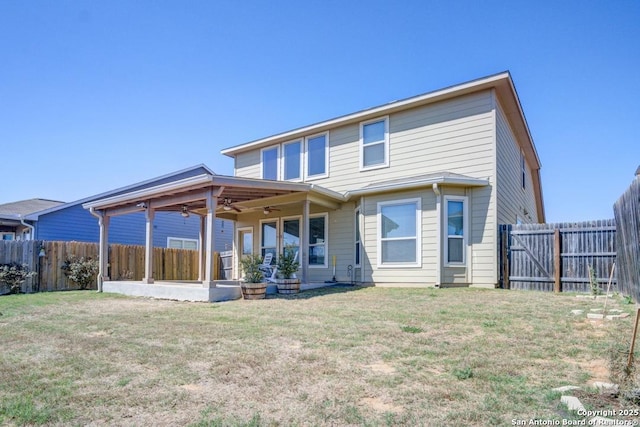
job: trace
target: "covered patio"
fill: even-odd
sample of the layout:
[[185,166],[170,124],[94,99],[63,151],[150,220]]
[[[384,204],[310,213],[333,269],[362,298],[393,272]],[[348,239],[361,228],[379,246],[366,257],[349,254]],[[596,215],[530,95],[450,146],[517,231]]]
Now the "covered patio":
[[[345,200],[343,195],[312,184],[262,180],[207,174],[197,176],[125,193],[83,204],[98,220],[100,230],[98,292],[114,292],[129,295],[193,301],[222,301],[240,298],[238,256],[237,234],[234,240],[234,265],[233,280],[214,280],[214,255],[215,241],[214,224],[217,217],[236,221],[242,215],[293,206],[301,211],[303,231],[309,229],[309,215],[312,204],[331,210],[338,209]],[[159,281],[154,278],[153,265],[153,234],[155,213],[160,211],[174,212],[184,216],[197,215],[200,219],[198,281]],[[113,281],[109,276],[109,222],[114,216],[131,214],[144,211],[146,220],[145,229],[145,273],[142,281]],[[300,266],[299,275],[303,288],[318,287],[309,283],[308,234],[302,231],[300,238]]]

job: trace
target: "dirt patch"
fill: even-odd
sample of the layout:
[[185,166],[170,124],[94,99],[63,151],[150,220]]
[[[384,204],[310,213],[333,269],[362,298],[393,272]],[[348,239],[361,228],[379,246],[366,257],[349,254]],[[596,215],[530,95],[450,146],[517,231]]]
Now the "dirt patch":
[[604,359],[596,359],[585,361],[570,359],[566,359],[567,362],[577,365],[582,369],[588,372],[591,376],[590,383],[597,382],[610,382],[610,375],[608,367],[608,362]]
[[384,402],[381,398],[373,397],[375,398],[370,398],[366,397],[368,398],[363,398],[359,401],[360,405],[368,407],[378,412],[392,412],[397,413],[402,412],[402,408],[398,406],[388,403]]
[[381,361],[368,365],[365,366],[373,371],[373,372],[385,374],[394,374],[397,370],[392,366],[384,362]]

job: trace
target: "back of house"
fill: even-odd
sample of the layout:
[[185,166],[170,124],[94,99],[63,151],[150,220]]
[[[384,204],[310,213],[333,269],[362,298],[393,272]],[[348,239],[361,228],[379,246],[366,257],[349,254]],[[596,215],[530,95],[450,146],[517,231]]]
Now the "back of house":
[[499,223],[545,222],[539,171],[540,162],[509,72],[491,76],[321,122],[223,150],[223,154],[234,157],[236,177],[312,184],[316,190],[343,196],[340,203],[330,204],[308,197],[304,200],[282,198],[270,201],[264,209],[236,213],[238,257],[245,253],[281,253],[287,244],[300,250],[308,263],[310,281],[320,282],[333,280],[350,281],[387,286],[436,286],[467,285],[493,287],[498,281],[497,255]]

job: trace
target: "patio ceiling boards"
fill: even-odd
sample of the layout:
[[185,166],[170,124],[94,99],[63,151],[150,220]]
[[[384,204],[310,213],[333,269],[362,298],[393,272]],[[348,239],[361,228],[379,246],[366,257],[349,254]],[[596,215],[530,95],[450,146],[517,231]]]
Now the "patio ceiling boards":
[[233,218],[235,214],[230,213],[222,209],[226,198],[233,204],[238,204],[249,209],[275,205],[286,202],[309,200],[332,209],[337,209],[345,198],[340,194],[312,184],[296,183],[204,174],[197,176],[90,202],[83,204],[83,208],[95,211],[101,211],[106,217],[144,211],[146,207],[161,211],[180,211],[183,205],[188,205],[189,211],[201,215],[206,214],[206,201],[209,191],[213,190],[218,200],[219,213]]

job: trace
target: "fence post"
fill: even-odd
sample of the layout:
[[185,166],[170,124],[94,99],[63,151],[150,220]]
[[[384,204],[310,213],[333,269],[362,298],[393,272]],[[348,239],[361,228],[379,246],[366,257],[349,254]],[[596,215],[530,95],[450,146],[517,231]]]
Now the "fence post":
[[509,274],[510,276],[508,253],[508,241],[509,237],[510,227],[506,226],[501,226],[501,258],[502,280],[502,285],[503,289],[510,289]]
[[561,241],[560,230],[556,228],[554,231],[554,280],[554,292],[558,293],[562,292],[561,273],[562,273],[561,250]]

